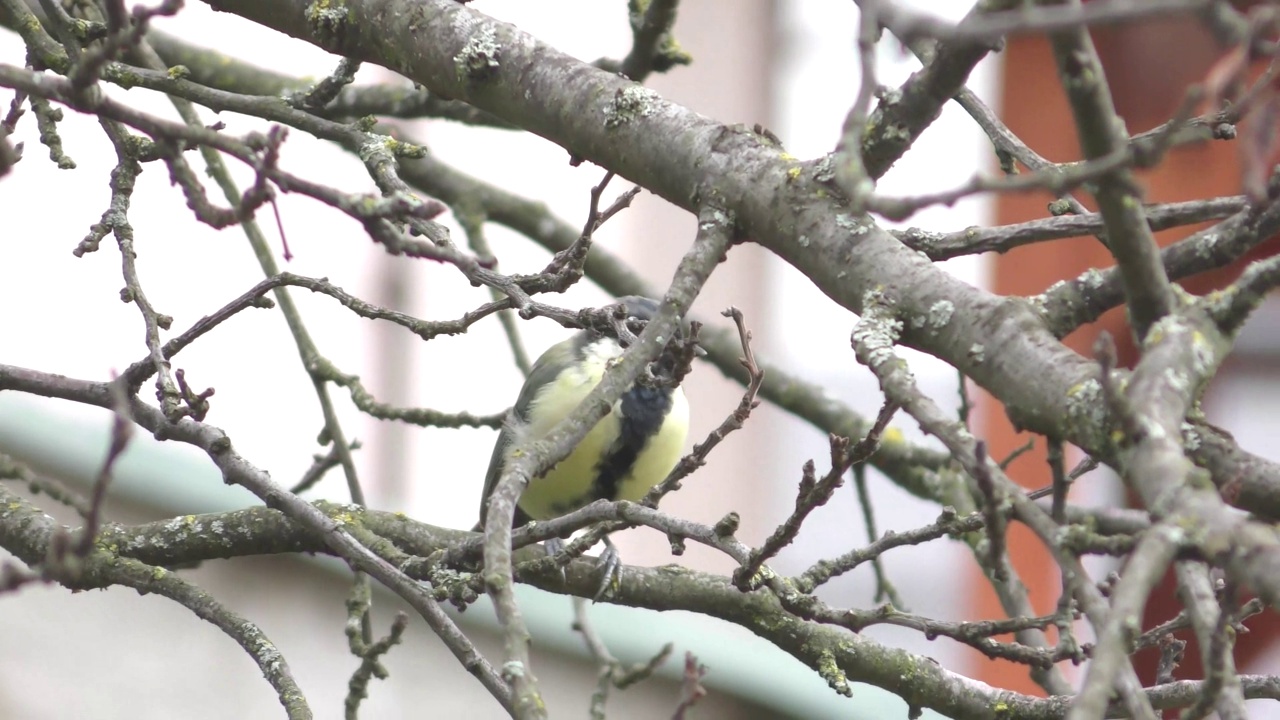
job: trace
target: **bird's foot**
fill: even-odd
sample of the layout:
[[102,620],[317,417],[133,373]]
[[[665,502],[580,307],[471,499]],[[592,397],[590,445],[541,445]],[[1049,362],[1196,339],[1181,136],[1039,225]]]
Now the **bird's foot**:
[[[555,559],[559,557],[565,550],[565,544],[561,538],[554,537],[546,540],[542,543],[548,557]],[[567,582],[566,570],[564,565],[557,565],[557,569],[562,583]]]
[[607,536],[603,540],[605,547],[598,560],[598,565],[601,570],[602,576],[600,584],[596,593],[593,597],[593,602],[597,602],[612,590],[616,590],[621,581],[621,557],[617,550]]

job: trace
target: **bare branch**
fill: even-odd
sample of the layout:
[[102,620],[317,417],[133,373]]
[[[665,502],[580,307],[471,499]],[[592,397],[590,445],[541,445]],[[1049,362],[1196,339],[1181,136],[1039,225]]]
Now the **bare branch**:
[[931,15],[892,4],[887,6],[882,23],[905,42],[928,38],[943,40],[993,40],[1008,35],[1037,33],[1076,29],[1081,27],[1139,21],[1171,14],[1188,13],[1204,9],[1211,4],[1209,0],[1160,0],[1139,2],[1134,0],[1100,0],[1081,6],[1028,7],[991,13],[971,21],[954,25]]
[[113,418],[108,449],[94,483],[88,511],[85,515],[85,526],[79,539],[76,551],[82,557],[87,556],[93,548],[101,521],[106,492],[112,478],[112,471],[116,462],[127,448],[132,436],[134,424],[129,405],[129,398],[121,381],[116,379],[111,384]]
[[[1152,324],[1170,312],[1173,307],[1173,295],[1154,240],[1141,205],[1141,198],[1134,177],[1120,166],[1099,176],[1095,195],[1107,229],[1108,246],[1116,260],[1123,278],[1132,323],[1139,338],[1144,337]],[[1101,63],[1085,28],[1076,26],[1050,35],[1054,52],[1076,123],[1082,149],[1088,161],[1127,153],[1128,138],[1122,122],[1114,108]],[[1072,10],[1079,7],[1079,2],[1069,2],[1065,5]]]

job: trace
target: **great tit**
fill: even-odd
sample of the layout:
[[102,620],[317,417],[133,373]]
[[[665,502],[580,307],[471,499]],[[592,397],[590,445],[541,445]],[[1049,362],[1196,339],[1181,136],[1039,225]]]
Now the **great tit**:
[[[638,501],[669,474],[680,458],[687,433],[689,409],[683,390],[668,383],[648,384],[634,383],[566,458],[543,475],[532,479],[518,501],[513,524],[518,527],[532,520],[546,520],[571,512],[599,499]],[[488,507],[488,500],[501,475],[508,455],[518,440],[541,439],[574,410],[601,379],[612,361],[621,356],[625,348],[616,337],[588,328],[546,350],[534,364],[499,435],[491,457],[481,503],[479,529],[483,527]],[[629,317],[648,322],[659,309],[655,299],[629,295],[618,300]],[[616,553],[605,557],[606,571],[601,590],[605,590],[617,563]],[[606,553],[613,551],[606,537]]]

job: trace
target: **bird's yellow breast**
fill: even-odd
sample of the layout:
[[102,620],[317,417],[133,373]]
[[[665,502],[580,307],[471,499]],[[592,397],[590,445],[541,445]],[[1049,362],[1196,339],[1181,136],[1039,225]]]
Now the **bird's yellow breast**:
[[[588,433],[569,455],[546,474],[532,480],[519,500],[519,507],[534,520],[545,520],[564,514],[598,499],[593,491],[598,465],[620,434],[622,406],[620,400]],[[536,440],[545,437],[561,419],[569,415],[601,380],[610,360],[620,355],[622,351],[615,342],[600,342],[586,347],[585,362],[567,369],[540,391],[532,403],[527,421],[520,430],[524,439]],[[681,389],[677,388],[672,393],[670,408],[659,429],[641,449],[628,473],[622,477],[611,500],[640,500],[653,485],[662,481],[680,459],[687,433],[688,423],[688,403]]]

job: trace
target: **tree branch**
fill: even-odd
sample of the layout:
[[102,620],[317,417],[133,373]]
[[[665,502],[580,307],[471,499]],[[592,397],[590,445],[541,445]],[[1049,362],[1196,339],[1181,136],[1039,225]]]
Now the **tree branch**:
[[[1018,694],[968,680],[923,657],[881,645],[868,637],[800,620],[784,611],[770,592],[741,593],[724,578],[694,571],[672,573],[664,568],[623,567],[618,588],[605,601],[635,607],[696,612],[745,627],[812,668],[831,662],[851,681],[866,682],[901,695],[910,704],[926,707],[958,719],[989,718],[991,707],[1005,707],[1011,717],[1045,720],[1064,718],[1069,697],[1041,698]],[[257,507],[221,513],[193,516],[179,526],[167,520],[131,527],[109,524],[102,529],[100,547],[116,547],[120,554],[156,566],[277,553],[335,552],[319,535],[274,509]],[[343,517],[352,528],[388,539],[416,558],[430,557],[470,534],[419,523],[397,513],[374,511],[347,505],[321,502],[313,506],[320,514]],[[588,597],[598,590],[598,570],[591,558],[571,561],[563,577],[555,570],[526,561],[545,556],[540,546],[518,551],[519,568],[546,568],[534,574],[521,571],[520,580],[549,591]],[[44,515],[0,484],[0,547],[36,558],[46,557],[48,535],[17,519]],[[1204,682],[1180,681],[1147,689],[1144,693],[1158,710],[1193,704]],[[1241,676],[1244,697],[1280,699],[1280,681],[1272,677]],[[424,564],[414,578],[431,580]],[[224,529],[219,533],[204,531],[215,525]]]
[[[1139,340],[1145,336],[1151,325],[1173,309],[1173,294],[1159,256],[1159,250],[1147,222],[1135,178],[1127,169],[1121,167],[1104,174],[1098,179],[1095,194],[1107,231],[1108,243],[1123,278],[1132,324]],[[1127,152],[1129,138],[1122,121],[1115,110],[1100,59],[1085,28],[1076,26],[1051,34],[1055,57],[1071,107],[1084,156],[1091,160]],[[1073,9],[1080,8],[1079,0],[1043,1],[1043,5],[1063,4]]]

